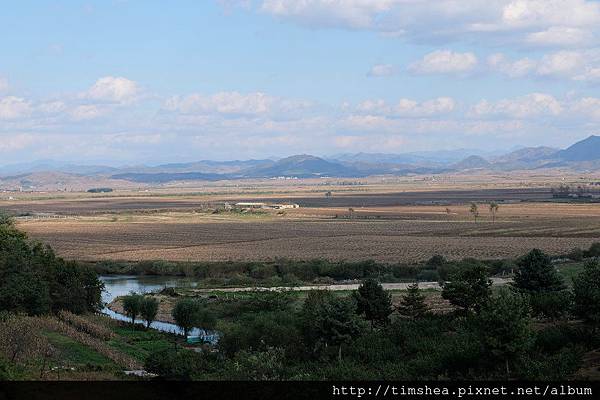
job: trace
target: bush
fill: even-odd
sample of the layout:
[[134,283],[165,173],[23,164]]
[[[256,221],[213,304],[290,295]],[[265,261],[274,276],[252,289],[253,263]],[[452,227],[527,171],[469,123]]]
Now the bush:
[[570,260],[578,262],[582,260],[585,256],[585,255],[584,251],[580,248],[576,247],[577,248],[574,248],[566,255]]
[[568,313],[570,309],[572,300],[571,294],[568,291],[565,290],[561,291],[549,292],[533,294],[530,295],[530,304],[534,315],[544,317],[553,320],[564,318]]
[[586,252],[584,252],[585,257],[600,257],[600,242],[594,242]]
[[549,355],[537,353],[528,353],[517,366],[515,375],[520,379],[532,381],[561,381],[573,375],[581,367],[583,353],[581,349],[577,347],[567,347],[554,354]]
[[148,371],[157,374],[166,379],[183,380],[189,380],[196,376],[201,376],[203,372],[209,370],[210,362],[205,356],[192,351],[184,350],[177,351],[172,349],[165,349],[151,352],[146,359],[143,367]]

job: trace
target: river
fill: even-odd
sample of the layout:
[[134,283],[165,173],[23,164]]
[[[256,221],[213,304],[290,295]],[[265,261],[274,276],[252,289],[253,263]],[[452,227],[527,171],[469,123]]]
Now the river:
[[[146,276],[111,275],[109,276],[99,276],[100,280],[105,284],[105,290],[102,294],[102,299],[104,306],[102,313],[114,319],[122,321],[131,321],[128,317],[112,310],[105,306],[110,303],[117,297],[126,295],[132,292],[141,293],[155,292],[167,287],[195,287],[197,282],[188,278],[180,277]],[[183,330],[176,325],[171,323],[159,321],[154,321],[149,327],[160,331],[183,335]],[[218,333],[211,331],[207,331],[195,328],[189,333],[188,337],[195,337],[200,336],[204,340],[214,344],[218,339]],[[136,319],[136,323],[144,324],[144,320]]]

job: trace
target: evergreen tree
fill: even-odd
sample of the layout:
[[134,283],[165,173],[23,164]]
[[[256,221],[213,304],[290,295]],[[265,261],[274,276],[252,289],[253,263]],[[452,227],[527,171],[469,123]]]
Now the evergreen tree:
[[442,297],[450,301],[450,303],[462,309],[466,312],[471,311],[477,312],[488,299],[491,293],[491,286],[492,282],[489,278],[489,272],[486,266],[478,263],[461,266],[451,273],[448,281],[442,284]]
[[384,325],[389,323],[389,317],[393,310],[392,309],[391,294],[384,290],[381,284],[380,284],[374,279],[366,279],[352,295],[356,302],[357,306],[356,310],[358,315],[364,315],[367,320],[370,321],[372,329],[376,325]]
[[338,346],[338,358],[341,362],[342,356],[342,346],[351,341],[362,332],[361,322],[355,313],[356,309],[356,303],[350,298],[337,297],[328,292],[316,293],[321,291],[311,291],[302,309],[302,320],[307,323],[304,329],[305,339],[312,344],[314,349],[322,349],[331,346]]
[[564,290],[565,286],[563,280],[552,265],[550,257],[538,249],[534,249],[517,261],[518,268],[515,272],[514,281],[514,285],[519,291],[530,293],[537,293]]
[[421,292],[419,288],[418,283],[414,283],[408,287],[406,295],[402,298],[400,306],[397,307],[399,314],[412,319],[417,319],[422,317],[428,313],[429,309],[424,300],[425,296]]
[[473,325],[474,332],[478,338],[483,350],[492,360],[496,360],[505,365],[506,377],[510,377],[510,365],[521,355],[525,355],[532,345],[533,336],[530,324],[529,307],[526,297],[518,293],[502,288],[497,296],[491,297],[482,307],[478,315],[474,316]]
[[600,326],[600,262],[597,260],[591,260],[586,263],[582,272],[573,279],[573,298],[574,302],[573,313],[588,323],[592,324],[595,328]]
[[550,257],[538,249],[534,249],[517,261],[518,268],[515,272],[514,283],[514,287],[519,291],[529,296],[532,309],[535,315],[555,319],[562,317],[568,312],[571,304],[571,297],[562,278],[555,269],[551,262]]

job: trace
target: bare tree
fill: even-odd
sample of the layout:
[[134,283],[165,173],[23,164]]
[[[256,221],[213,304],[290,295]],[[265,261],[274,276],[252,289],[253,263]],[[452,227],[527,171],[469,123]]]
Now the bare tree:
[[489,205],[489,211],[492,216],[492,221],[495,222],[497,211],[498,213],[499,207],[498,203],[492,201]]
[[475,222],[477,222],[477,218],[479,217],[479,209],[477,204],[473,202],[474,203],[471,203],[469,212],[473,215]]

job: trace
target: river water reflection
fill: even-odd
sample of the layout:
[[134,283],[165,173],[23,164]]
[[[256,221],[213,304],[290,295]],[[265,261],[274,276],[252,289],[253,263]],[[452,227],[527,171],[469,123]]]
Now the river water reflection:
[[[117,297],[126,295],[132,292],[141,293],[146,293],[158,291],[168,287],[195,287],[197,282],[188,278],[181,277],[148,276],[110,275],[108,276],[100,276],[100,280],[105,283],[105,290],[102,295],[102,300],[105,305],[110,303]],[[153,329],[161,331],[183,335],[183,331],[179,327],[174,324],[160,321],[155,321],[149,326]],[[207,331],[200,329],[194,329],[189,334],[190,337],[199,336],[204,340],[215,344],[219,336],[213,331]],[[101,312],[107,315],[114,319],[124,321],[129,321],[129,318],[124,315],[111,310],[105,306]],[[136,320],[136,323],[144,324],[143,320]]]

